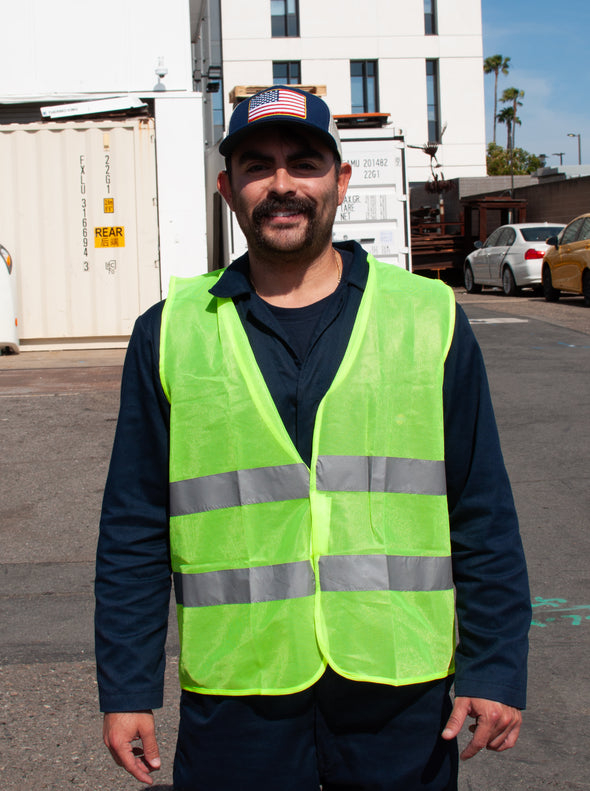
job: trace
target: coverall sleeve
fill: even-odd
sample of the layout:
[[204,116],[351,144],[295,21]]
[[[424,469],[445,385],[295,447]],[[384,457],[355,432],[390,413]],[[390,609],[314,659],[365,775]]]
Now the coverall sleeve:
[[120,408],[110,466],[104,494],[97,553],[96,578],[95,643],[100,704],[102,712],[135,711],[162,706],[165,651],[171,583],[168,531],[168,450],[169,406],[161,387],[158,372],[159,327],[162,307],[161,302],[137,320],[128,348],[123,371]]
[[523,709],[526,702],[526,666],[531,609],[527,572],[512,493],[501,450],[482,354],[464,312],[458,307],[454,336],[445,367],[444,394],[446,472],[459,642],[456,654],[455,690],[457,695],[490,699]]

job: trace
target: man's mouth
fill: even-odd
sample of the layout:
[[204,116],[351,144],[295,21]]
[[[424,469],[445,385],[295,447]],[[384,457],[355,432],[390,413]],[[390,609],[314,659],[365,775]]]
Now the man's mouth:
[[253,214],[253,219],[256,224],[261,223],[266,220],[279,223],[283,221],[287,221],[305,216],[311,218],[314,213],[314,206],[312,202],[303,200],[291,201],[285,204],[281,204],[274,200],[265,200],[255,208]]
[[266,216],[270,219],[279,219],[277,220],[288,218],[296,217],[301,216],[302,212],[292,211],[282,211],[280,212],[273,212]]

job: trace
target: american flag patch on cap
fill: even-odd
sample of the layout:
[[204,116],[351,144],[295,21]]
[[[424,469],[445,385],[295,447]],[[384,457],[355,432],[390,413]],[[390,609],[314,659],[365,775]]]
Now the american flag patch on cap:
[[273,89],[257,95],[250,100],[248,111],[248,123],[264,117],[271,116],[278,114],[284,115],[288,115],[301,118],[306,118],[306,97],[294,91],[283,89]]

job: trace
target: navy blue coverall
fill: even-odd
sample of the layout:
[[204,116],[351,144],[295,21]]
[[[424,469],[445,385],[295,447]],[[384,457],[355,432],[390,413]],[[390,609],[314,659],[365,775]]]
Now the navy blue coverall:
[[[449,791],[456,788],[457,748],[439,737],[450,711],[449,679],[404,687],[351,682],[328,670],[315,686],[296,695],[224,697],[182,693],[180,726],[174,776],[176,791],[234,788],[289,791],[357,789],[392,791]],[[159,336],[162,302],[138,318],[127,352],[122,383],[120,413],[104,498],[97,558],[96,652],[101,710],[107,712],[138,711],[162,706],[166,632],[170,590],[168,530],[168,437],[170,410],[159,379]],[[445,365],[443,392],[446,476],[459,633],[454,683],[457,695],[487,698],[519,708],[525,707],[527,636],[531,615],[526,569],[511,490],[504,466],[481,353],[463,311],[458,307],[453,340]],[[256,295],[249,281],[247,255],[232,264],[212,289],[214,295],[233,299],[270,392],[287,429],[304,462],[309,463],[314,420],[318,404],[329,387],[344,354],[367,279],[366,253],[355,242],[338,245],[343,261],[342,281],[333,295],[304,308],[288,309],[271,306]]]

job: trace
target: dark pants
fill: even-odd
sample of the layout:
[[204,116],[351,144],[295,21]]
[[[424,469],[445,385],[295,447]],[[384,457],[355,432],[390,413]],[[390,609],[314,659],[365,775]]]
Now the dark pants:
[[174,790],[180,791],[318,791],[320,784],[324,791],[457,791],[457,742],[447,743],[439,737],[451,710],[449,695],[450,679],[406,687],[354,682],[341,677],[329,669],[311,689],[293,695],[224,697],[182,692],[180,724],[174,770]]

